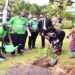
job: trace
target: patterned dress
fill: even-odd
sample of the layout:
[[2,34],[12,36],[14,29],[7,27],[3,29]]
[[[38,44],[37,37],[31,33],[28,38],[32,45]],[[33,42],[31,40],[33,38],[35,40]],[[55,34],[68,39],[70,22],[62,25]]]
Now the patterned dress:
[[71,50],[75,50],[75,31],[72,35],[72,39],[70,43],[70,48]]
[[61,52],[61,44],[58,38],[57,37],[56,33],[53,32],[53,35],[49,35],[49,41],[52,46],[52,48],[53,48],[55,53],[57,53]]

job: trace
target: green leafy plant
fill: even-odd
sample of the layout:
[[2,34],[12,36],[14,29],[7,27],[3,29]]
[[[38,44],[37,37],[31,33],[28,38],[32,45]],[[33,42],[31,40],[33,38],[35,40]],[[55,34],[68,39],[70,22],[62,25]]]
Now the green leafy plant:
[[56,56],[56,54],[52,51],[55,50],[51,47],[49,46],[46,48],[45,49],[43,53],[43,55],[48,57],[55,58]]

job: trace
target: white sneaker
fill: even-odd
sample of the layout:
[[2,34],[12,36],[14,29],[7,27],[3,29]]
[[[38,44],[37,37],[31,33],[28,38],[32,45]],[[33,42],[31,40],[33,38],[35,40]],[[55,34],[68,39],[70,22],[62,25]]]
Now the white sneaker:
[[0,61],[4,61],[6,59],[4,58],[0,58]]

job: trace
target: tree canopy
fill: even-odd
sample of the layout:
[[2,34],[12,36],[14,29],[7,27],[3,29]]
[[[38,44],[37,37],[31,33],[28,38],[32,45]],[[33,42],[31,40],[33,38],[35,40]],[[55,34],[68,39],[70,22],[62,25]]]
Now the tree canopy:
[[[14,3],[11,3],[11,14],[14,15],[18,14],[20,11],[25,10],[32,14],[37,13],[38,14],[43,13],[48,15],[49,16],[57,15],[58,16],[63,17],[68,17],[73,16],[71,14],[73,13],[69,13],[63,12],[66,10],[67,6],[73,5],[71,4],[73,3],[69,0],[50,0],[50,4],[48,5],[40,6],[36,4],[31,4],[28,2],[26,1],[28,0],[14,0]],[[4,0],[0,0],[0,2],[6,1]],[[10,4],[10,3],[9,2],[9,4]],[[66,16],[66,15],[67,15],[68,16]]]
[[[60,16],[61,17],[71,17],[72,15],[72,13],[66,13],[65,11],[67,7],[72,5],[73,1],[72,3],[71,0],[49,0],[50,2],[50,4],[47,9],[47,14],[51,16],[54,15]],[[67,15],[68,16],[66,16],[66,15]]]
[[12,15],[13,13],[14,15],[18,14],[20,11],[25,10],[32,14],[37,13],[38,14],[42,13],[46,6],[40,6],[36,4],[29,4],[31,3],[24,1],[26,0],[18,0],[20,1],[16,0],[15,1],[12,5],[11,8]]

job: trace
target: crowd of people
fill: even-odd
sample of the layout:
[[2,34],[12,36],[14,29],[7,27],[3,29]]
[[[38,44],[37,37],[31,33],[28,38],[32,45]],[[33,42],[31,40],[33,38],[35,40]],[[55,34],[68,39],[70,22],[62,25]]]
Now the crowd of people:
[[[25,45],[27,37],[27,35],[29,39],[28,42],[28,48],[29,50],[36,49],[36,40],[39,33],[41,37],[41,48],[45,48],[45,39],[47,39],[53,48],[54,49],[54,53],[58,54],[57,55],[61,54],[62,50],[63,41],[65,36],[65,32],[60,28],[56,28],[55,25],[56,21],[54,24],[53,22],[55,21],[52,21],[53,19],[47,17],[46,15],[42,14],[38,16],[37,14],[34,14],[32,17],[28,18],[28,14],[27,12],[23,10],[24,11],[21,11],[19,15],[14,17],[11,17],[9,21],[8,22],[3,24],[4,25],[0,27],[0,40],[2,41],[2,45],[0,47],[1,51],[0,49],[0,60],[5,60],[5,57],[1,54],[4,54],[1,52],[5,52],[7,48],[9,49],[7,45],[11,45],[9,44],[12,43],[14,48],[15,47],[17,48],[17,52],[20,56],[21,55],[23,54],[25,49]],[[11,50],[11,55],[14,56],[15,56],[15,50],[13,50],[12,52]],[[59,24],[59,26],[62,21],[59,17],[58,22]],[[4,45],[5,43],[5,47]]]

